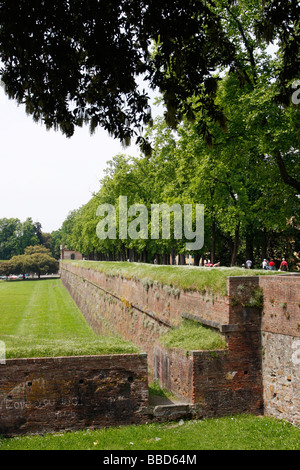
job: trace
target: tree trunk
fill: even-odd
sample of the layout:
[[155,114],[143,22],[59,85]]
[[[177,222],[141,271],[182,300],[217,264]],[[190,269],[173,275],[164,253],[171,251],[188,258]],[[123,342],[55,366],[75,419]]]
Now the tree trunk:
[[212,221],[211,232],[212,230],[211,237],[211,261],[214,265],[215,261],[215,254],[216,236],[216,225],[214,217]]
[[239,236],[240,222],[236,227],[235,232],[233,248],[232,252],[231,261],[231,266],[235,266],[236,264],[238,250],[239,242]]
[[288,174],[285,164],[285,163],[281,154],[278,150],[275,153],[275,159],[279,169],[282,179],[284,183],[296,189],[297,193],[300,194],[300,181],[297,180]]
[[194,264],[195,266],[199,266],[200,260],[200,256],[202,256],[198,253],[197,253],[195,254],[194,255]]
[[262,251],[261,252],[262,260],[266,258],[267,256],[267,233],[265,227],[262,233],[261,242],[261,247]]
[[179,254],[179,259],[178,264],[183,265],[187,264],[185,262],[185,255],[183,254]]
[[253,228],[251,224],[247,227],[246,232],[246,245],[245,252],[246,260],[251,260],[253,263],[253,253],[254,255],[253,248]]

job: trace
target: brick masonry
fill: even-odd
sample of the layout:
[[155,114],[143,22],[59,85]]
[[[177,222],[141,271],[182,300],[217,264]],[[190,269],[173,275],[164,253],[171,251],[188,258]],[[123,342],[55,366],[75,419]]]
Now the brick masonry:
[[[260,313],[258,309],[249,308],[243,310],[243,322],[237,330],[226,333],[227,345],[226,350],[204,351],[191,351],[187,354],[183,351],[173,349],[168,351],[160,345],[155,345],[155,376],[165,388],[197,405],[199,414],[204,417],[221,416],[238,413],[244,413],[263,414],[263,391],[261,361],[261,338],[259,324]],[[253,328],[253,317],[255,317],[257,328]]]
[[[112,276],[64,262],[62,266],[61,276],[62,280],[88,321],[97,332],[104,333],[113,331],[134,342],[147,353],[150,379],[158,379],[160,384],[179,398],[200,405],[200,415],[207,416],[248,410],[254,413],[262,413],[261,337],[260,333],[261,313],[259,309],[246,307],[258,286],[259,279],[251,276],[227,278],[227,296],[223,297],[200,292],[175,292],[168,286],[161,286],[147,280],[128,279]],[[159,336],[171,328],[181,324],[183,312],[186,317],[198,318],[200,322],[219,329],[226,337],[228,348],[224,351],[215,353],[193,352],[188,355],[181,351],[167,351],[159,345]]]
[[0,435],[11,436],[28,433],[40,433],[64,430],[71,431],[87,428],[96,428],[107,426],[137,423],[141,423],[146,417],[143,412],[149,405],[148,392],[147,359],[146,355],[125,354],[125,355],[20,359],[10,359],[0,366]]

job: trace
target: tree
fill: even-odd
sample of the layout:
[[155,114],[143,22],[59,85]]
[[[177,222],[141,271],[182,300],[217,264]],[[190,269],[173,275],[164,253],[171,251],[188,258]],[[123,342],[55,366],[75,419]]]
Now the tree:
[[38,274],[39,279],[42,274],[57,273],[59,265],[58,261],[51,256],[51,251],[41,245],[37,246],[30,246],[25,248],[25,254],[13,256],[10,260],[0,263],[0,275],[21,274],[25,279],[25,274],[34,273]]
[[23,253],[26,247],[32,245],[36,245],[39,243],[39,239],[36,232],[36,227],[31,218],[27,218],[22,224],[21,228],[20,239],[21,252]]
[[0,263],[0,274],[1,276],[5,276],[7,277],[13,272],[13,268],[11,263],[9,259],[8,261],[4,261]]
[[10,259],[13,255],[21,253],[20,238],[19,236],[21,228],[21,223],[19,219],[13,218],[7,219],[7,218],[0,219],[0,260],[6,260]]
[[[61,229],[54,231],[51,232],[50,245],[50,247],[52,255],[55,259],[59,259],[60,257],[60,247],[62,243],[61,238]],[[48,248],[48,243],[47,246]]]
[[31,272],[33,272],[32,269],[32,260],[30,256],[28,255],[23,255],[25,254],[21,255],[14,256],[9,260],[10,274],[22,275],[25,280],[25,275]]
[[[229,17],[237,18],[236,9],[244,9],[253,18],[251,35],[268,25],[268,40],[280,39],[279,45],[283,52],[283,61],[289,57],[289,64],[294,63],[293,73],[297,70],[298,50],[296,44],[299,33],[299,8],[296,0],[275,0],[266,2],[265,8],[260,8],[260,3],[247,0],[241,2],[214,0],[208,2],[184,0],[154,2],[131,0],[100,2],[96,0],[46,0],[36,3],[21,1],[17,3],[6,0],[0,1],[0,54],[3,65],[1,75],[8,95],[26,106],[26,111],[36,120],[42,120],[47,127],[60,128],[65,135],[72,136],[75,127],[88,122],[92,132],[99,124],[115,137],[127,144],[135,134],[139,142],[144,142],[139,132],[151,121],[148,98],[137,82],[146,77],[151,87],[160,89],[167,107],[166,116],[167,122],[174,126],[184,115],[193,116],[190,100],[195,95],[198,99],[198,107],[204,109],[216,121],[224,124],[224,115],[214,102],[218,80],[214,76],[215,71],[227,67],[238,71],[246,79],[245,64],[240,59],[230,28]],[[293,24],[295,28],[291,40],[286,41],[286,33],[292,31]]]
[[142,60],[142,52],[137,44],[137,25],[142,23],[143,4],[135,1],[125,1],[99,2],[95,0],[74,0],[70,2],[66,0],[44,0],[38,3],[0,1],[0,24],[1,59],[4,64],[2,79],[5,84],[8,95],[25,104],[26,110],[36,120],[42,120],[47,128],[58,128],[69,137],[74,133],[74,127],[89,123],[92,132],[99,124],[120,140],[128,143],[132,135],[130,125],[139,128],[150,119],[146,94],[138,90],[135,77],[146,70]]
[[53,274],[57,273],[59,265],[59,261],[46,254],[42,253],[36,253],[29,256],[30,260],[30,272],[33,272],[37,274],[39,279],[41,275],[46,274]]
[[42,245],[36,245],[34,246],[27,246],[24,251],[24,254],[27,255],[33,255],[38,253],[40,254],[44,254],[50,256],[51,256],[51,250]]
[[276,101],[286,105],[290,105],[292,90],[291,85],[294,80],[299,77],[300,40],[300,5],[298,0],[290,0],[286,1],[278,0],[270,0],[263,3],[260,17],[256,24],[256,29],[257,37],[269,44],[277,41],[278,43],[282,59],[278,65],[276,76],[278,83]]
[[27,267],[29,268],[29,272],[35,272],[40,279],[41,274],[56,273],[58,270],[59,265],[58,261],[51,256],[51,251],[41,244],[36,246],[30,246],[25,249],[24,257],[26,257]]

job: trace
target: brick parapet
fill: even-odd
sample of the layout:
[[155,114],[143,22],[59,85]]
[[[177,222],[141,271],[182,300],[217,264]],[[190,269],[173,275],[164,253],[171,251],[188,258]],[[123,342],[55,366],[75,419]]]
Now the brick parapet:
[[10,436],[28,433],[40,433],[64,430],[64,431],[124,424],[141,423],[143,419],[143,409],[148,407],[149,403],[148,388],[147,355],[126,354],[122,355],[43,358],[21,359],[8,359],[5,364],[0,365],[0,435]]
[[260,285],[264,293],[264,303],[262,325],[262,331],[288,335],[298,337],[300,337],[300,274],[289,275],[260,276]]

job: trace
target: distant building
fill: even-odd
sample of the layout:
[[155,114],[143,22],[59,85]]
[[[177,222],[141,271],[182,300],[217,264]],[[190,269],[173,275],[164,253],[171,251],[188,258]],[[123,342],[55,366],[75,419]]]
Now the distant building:
[[74,250],[70,250],[65,247],[61,246],[60,247],[61,255],[61,259],[70,260],[81,260],[83,259],[83,255],[80,253]]

